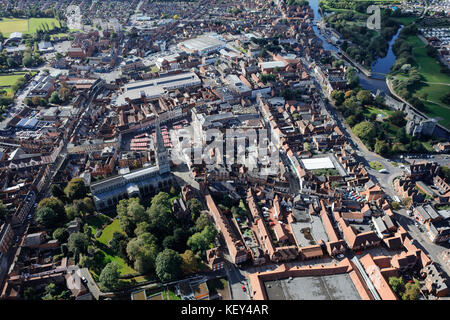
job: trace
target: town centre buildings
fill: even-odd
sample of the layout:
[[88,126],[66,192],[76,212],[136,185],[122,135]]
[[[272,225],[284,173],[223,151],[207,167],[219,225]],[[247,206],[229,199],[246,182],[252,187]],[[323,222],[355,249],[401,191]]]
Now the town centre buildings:
[[167,91],[196,86],[201,85],[201,80],[196,74],[192,72],[182,73],[160,77],[156,79],[132,82],[121,87],[123,102],[129,99],[131,101],[143,98],[150,100],[159,98]]

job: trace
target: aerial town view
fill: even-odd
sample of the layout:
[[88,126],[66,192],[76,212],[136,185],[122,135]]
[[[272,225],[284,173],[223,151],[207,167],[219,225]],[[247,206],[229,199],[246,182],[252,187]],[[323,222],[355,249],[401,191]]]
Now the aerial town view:
[[16,300],[121,300],[147,300],[147,305],[163,300],[180,300],[179,305],[190,305],[185,314],[215,313],[223,310],[196,310],[197,300],[215,300],[219,303],[251,301],[261,315],[272,300],[450,300],[450,0],[0,0],[0,303]]

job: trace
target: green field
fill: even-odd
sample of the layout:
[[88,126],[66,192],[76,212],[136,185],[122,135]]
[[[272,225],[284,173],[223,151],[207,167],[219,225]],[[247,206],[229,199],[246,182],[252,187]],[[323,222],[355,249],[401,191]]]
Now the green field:
[[49,29],[54,29],[52,22],[56,26],[60,26],[58,20],[54,18],[32,18],[28,19],[4,18],[0,22],[0,31],[5,37],[9,37],[10,34],[14,32],[21,32],[25,34],[30,34],[35,33],[37,29],[42,28],[43,24],[47,23]]
[[112,239],[114,232],[123,232],[121,229],[119,220],[117,219],[116,219],[104,229],[101,235],[97,240],[101,243],[105,245],[108,245],[108,242]]
[[[416,92],[426,106],[426,113],[430,116],[436,118],[440,124],[450,129],[450,106],[446,106],[439,100],[442,96],[450,91],[450,76],[447,75],[440,72],[440,66],[438,60],[426,55],[426,46],[418,36],[411,36],[406,39],[413,47],[413,54],[418,66],[418,70],[424,81],[423,86],[418,90]],[[427,94],[426,102],[422,97]]]
[[381,114],[385,117],[383,118],[386,119],[394,113],[394,110],[388,109],[383,109],[377,108],[373,106],[370,106],[366,108],[365,109],[364,115],[369,116],[372,114]]
[[[440,72],[441,68],[438,60],[427,55],[426,50],[426,44],[416,35],[407,37],[407,41],[413,48],[412,52],[416,63],[415,65],[422,77],[422,81],[420,87],[414,92],[422,101],[427,109],[423,111],[429,116],[435,118],[442,125],[450,129],[450,106],[444,104],[441,99],[446,93],[450,92],[450,76]],[[406,76],[398,74],[394,77],[400,80],[407,80]]]
[[13,93],[12,86],[28,72],[15,72],[13,73],[4,74],[0,73],[0,90],[6,90],[7,94],[8,97],[12,97]]
[[[105,248],[103,249],[99,249],[99,253],[100,251],[104,256],[104,261],[105,265],[110,262],[116,262],[119,266],[120,267],[119,271],[121,275],[137,274],[137,273],[132,267],[128,266],[124,260],[121,257],[110,254],[111,253],[109,248]],[[99,278],[100,274],[96,274],[91,268],[90,270],[96,280],[98,281],[98,276]]]

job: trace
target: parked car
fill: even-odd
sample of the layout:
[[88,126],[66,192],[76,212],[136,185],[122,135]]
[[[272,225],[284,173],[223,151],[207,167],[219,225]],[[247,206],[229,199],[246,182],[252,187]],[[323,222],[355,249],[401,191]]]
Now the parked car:
[[345,256],[342,254],[338,254],[337,257],[339,259],[343,259]]
[[241,287],[243,292],[246,292],[246,288],[243,284]]

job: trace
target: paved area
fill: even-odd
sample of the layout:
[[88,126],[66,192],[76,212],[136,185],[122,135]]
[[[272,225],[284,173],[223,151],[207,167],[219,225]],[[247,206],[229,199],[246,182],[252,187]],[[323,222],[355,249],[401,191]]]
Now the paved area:
[[267,295],[269,300],[360,300],[361,298],[356,288],[348,274],[339,274],[335,275],[314,277],[300,277],[266,282],[265,284]]
[[428,237],[426,228],[423,226],[416,226],[414,223],[415,220],[406,213],[406,210],[403,209],[396,212],[396,220],[410,235],[412,239],[416,240],[415,243],[416,247],[423,250],[434,262],[440,266],[442,270],[447,274],[447,277],[450,276],[450,269],[444,262],[442,258],[442,253],[445,249],[450,248],[449,243],[444,243],[436,244],[432,242]]
[[[233,300],[250,300],[249,292],[249,287],[246,279],[241,270],[232,265],[226,266],[226,271],[231,291],[231,295]],[[243,284],[246,289],[245,293],[242,288]]]

